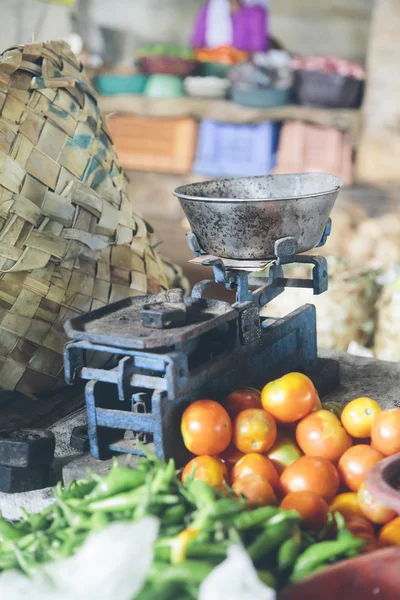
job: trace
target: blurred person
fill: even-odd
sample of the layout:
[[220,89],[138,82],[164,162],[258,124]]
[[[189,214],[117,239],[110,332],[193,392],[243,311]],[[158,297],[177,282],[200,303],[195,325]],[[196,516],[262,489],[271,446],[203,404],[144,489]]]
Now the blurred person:
[[265,0],[209,0],[200,10],[196,20],[194,32],[192,39],[192,46],[199,48],[214,48],[220,46],[232,46],[239,50],[250,52],[263,52],[269,49],[267,8]]

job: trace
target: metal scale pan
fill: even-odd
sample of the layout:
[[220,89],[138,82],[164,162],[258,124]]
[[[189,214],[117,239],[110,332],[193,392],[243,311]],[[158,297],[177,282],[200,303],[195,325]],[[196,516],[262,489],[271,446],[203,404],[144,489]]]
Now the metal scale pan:
[[302,173],[287,175],[275,175],[208,181],[182,186],[176,189],[174,193],[178,198],[190,224],[191,228],[204,252],[222,258],[241,260],[258,260],[275,258],[275,245],[278,240],[290,237],[295,240],[294,254],[303,253],[317,246],[321,240],[333,206],[343,183],[335,176],[322,173]]

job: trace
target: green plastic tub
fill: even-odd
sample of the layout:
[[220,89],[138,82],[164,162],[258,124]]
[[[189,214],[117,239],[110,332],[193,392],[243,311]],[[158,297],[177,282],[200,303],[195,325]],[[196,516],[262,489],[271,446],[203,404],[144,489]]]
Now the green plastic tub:
[[133,75],[100,75],[95,78],[94,83],[96,90],[102,95],[133,94],[142,95],[149,79],[149,75],[139,74],[135,74]]
[[269,108],[283,106],[289,104],[292,98],[292,89],[257,89],[247,90],[236,88],[232,88],[231,98],[234,103],[255,108]]

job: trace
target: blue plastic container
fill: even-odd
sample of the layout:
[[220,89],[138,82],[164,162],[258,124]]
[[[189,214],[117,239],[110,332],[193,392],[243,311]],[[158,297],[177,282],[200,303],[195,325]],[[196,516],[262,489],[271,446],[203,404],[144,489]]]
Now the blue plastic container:
[[209,120],[203,120],[200,125],[199,135],[196,159],[193,168],[194,172],[201,175],[220,177],[239,177],[265,175],[270,174],[276,163],[280,127],[278,123],[267,122],[257,125],[238,125],[219,123]]

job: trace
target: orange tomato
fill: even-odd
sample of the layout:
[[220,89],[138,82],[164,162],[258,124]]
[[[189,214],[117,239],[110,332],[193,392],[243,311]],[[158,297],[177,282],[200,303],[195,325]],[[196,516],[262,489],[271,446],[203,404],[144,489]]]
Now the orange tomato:
[[326,523],[328,518],[329,508],[324,499],[316,493],[309,491],[299,491],[295,492],[291,492],[281,501],[280,508],[287,510],[296,510],[300,516],[303,527],[311,529],[321,529]]
[[297,491],[312,491],[319,495],[329,503],[337,493],[340,481],[336,467],[328,460],[319,457],[303,456],[298,459],[284,470],[281,476],[281,484],[285,493]]
[[374,523],[379,524],[386,524],[397,516],[395,511],[376,501],[363,483],[360,487],[358,493],[358,497],[361,509],[365,516]]
[[267,455],[273,464],[279,475],[281,475],[284,469],[303,455],[303,454],[295,441],[289,436],[278,433],[277,439],[272,447],[267,451]]
[[199,480],[203,481],[209,485],[215,487],[222,487],[227,478],[227,467],[217,458],[209,456],[198,456],[187,463],[182,472],[182,480],[183,484],[191,475],[195,480]]
[[232,469],[231,476],[232,483],[245,476],[253,474],[258,474],[267,480],[276,491],[280,487],[280,482],[278,474],[272,462],[266,457],[260,454],[254,453],[250,453],[243,456]]
[[375,416],[371,430],[371,445],[382,453],[387,456],[395,454],[400,452],[400,408],[395,408],[393,409],[383,410]]
[[350,402],[343,410],[341,417],[341,421],[348,434],[355,438],[369,438],[371,435],[372,424],[375,417],[382,409],[376,401],[366,397],[361,397]]
[[276,420],[281,423],[292,423],[299,420],[312,411],[315,404],[318,403],[318,394],[311,380],[305,375],[298,373],[289,373],[281,378],[267,384],[263,389],[261,393],[261,401],[265,410],[271,413]]
[[327,410],[321,410],[312,413],[302,419],[297,426],[296,431],[296,439],[299,446],[306,455],[322,457],[334,462],[338,461],[341,456],[352,444],[352,440],[341,424],[338,418],[331,412]]
[[383,526],[379,534],[379,540],[383,543],[389,545],[393,545],[400,546],[400,517],[396,517]]
[[246,497],[250,505],[255,505],[257,504],[261,506],[270,505],[277,505],[277,499],[271,484],[263,477],[257,474],[250,474],[252,475],[247,475],[236,480],[232,487],[233,490],[238,497],[242,495]]
[[265,453],[274,443],[277,436],[277,427],[274,419],[269,413],[261,409],[248,409],[241,412],[234,421],[233,430],[233,440],[235,445],[238,450],[244,453]]
[[219,455],[219,457],[224,463],[227,467],[229,472],[234,466],[245,454],[236,449],[236,447],[231,443],[226,450]]
[[336,496],[330,506],[330,510],[332,513],[339,512],[345,519],[364,517],[364,514],[361,508],[357,493],[353,492],[346,492],[340,494]]
[[338,464],[338,470],[342,481],[348,488],[354,492],[358,492],[360,486],[364,481],[366,473],[376,464],[385,457],[382,453],[368,445],[359,444],[348,449],[341,457]]
[[224,408],[217,402],[210,400],[200,400],[193,403],[187,407],[183,414],[181,422],[181,430],[185,446],[192,453],[198,455],[215,455],[224,451],[228,446],[231,441],[232,435],[232,424],[228,414]]
[[253,408],[262,409],[261,400],[261,395],[259,391],[251,388],[238,390],[228,395],[222,404],[228,413],[233,422],[237,415],[244,410]]
[[374,528],[371,522],[364,517],[352,516],[346,519],[345,520],[345,524],[347,529],[356,536],[360,534],[366,534],[374,537]]

